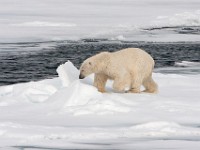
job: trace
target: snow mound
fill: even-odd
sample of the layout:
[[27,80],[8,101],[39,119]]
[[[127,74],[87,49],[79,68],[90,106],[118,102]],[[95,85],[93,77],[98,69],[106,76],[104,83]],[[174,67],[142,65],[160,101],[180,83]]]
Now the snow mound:
[[[18,102],[25,103],[23,102],[30,103],[44,103],[48,104],[49,108],[53,108],[58,113],[70,113],[75,115],[94,114],[112,114],[116,112],[129,112],[130,108],[127,105],[122,97],[114,95],[108,94],[103,94],[97,91],[97,89],[93,86],[91,81],[92,77],[80,81],[78,78],[79,72],[72,63],[68,61],[64,64],[60,65],[57,70],[59,77],[54,79],[37,82],[32,82],[28,83],[5,86],[1,87],[0,99],[0,106],[6,106],[19,103]],[[45,111],[51,114],[51,109]]]
[[[64,87],[67,87],[63,93],[59,93],[61,99],[61,96],[65,102],[61,111],[64,112],[70,112],[75,115],[92,114],[90,113],[101,114],[117,112],[128,112],[129,108],[117,103],[116,104],[116,95],[114,99],[113,100],[112,96],[108,96],[97,91],[97,89],[91,84],[91,80],[89,80],[93,77],[90,77],[90,79],[80,80],[78,80],[79,72],[70,61],[69,63],[69,61],[64,64],[60,65],[57,70],[59,77],[62,81]],[[123,97],[122,100],[119,101],[123,101]],[[118,96],[117,98],[120,99]]]
[[[19,84],[12,85],[0,87],[0,97],[2,101],[0,101],[0,105],[4,104],[5,105],[9,105],[13,102],[14,103],[19,102],[17,101],[24,102],[41,103],[45,101],[49,98],[49,95],[51,95],[57,91],[57,87],[53,85],[43,81],[38,81],[40,82],[34,82]],[[4,100],[6,101],[3,101]]]

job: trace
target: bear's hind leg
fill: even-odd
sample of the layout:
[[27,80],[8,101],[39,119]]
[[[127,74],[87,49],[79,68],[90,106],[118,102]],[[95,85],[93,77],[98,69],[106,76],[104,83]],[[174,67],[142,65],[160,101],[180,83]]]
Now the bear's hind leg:
[[141,78],[138,76],[139,77],[135,76],[132,82],[130,91],[128,92],[133,93],[139,93],[142,91],[140,90],[142,83]]
[[123,92],[121,93],[128,92],[130,89],[131,85],[130,81],[132,81],[128,78],[130,77],[124,77],[122,78],[116,78],[114,81],[113,85],[113,89],[118,92]]
[[142,91],[140,90],[141,84],[136,84],[132,85],[132,86],[129,92],[132,93],[140,93]]
[[144,79],[143,85],[145,88],[146,89],[142,92],[154,93],[157,93],[158,91],[158,87],[154,80],[153,81],[152,76],[148,77],[145,81]]
[[98,74],[96,73],[94,77],[94,85],[98,90],[98,91],[103,93],[107,91],[105,91],[105,87],[108,77],[106,75],[102,74]]

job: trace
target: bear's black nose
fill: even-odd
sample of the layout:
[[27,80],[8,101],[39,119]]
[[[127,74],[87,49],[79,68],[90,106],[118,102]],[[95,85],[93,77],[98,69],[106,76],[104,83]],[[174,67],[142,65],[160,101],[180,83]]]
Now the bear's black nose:
[[81,73],[79,76],[79,79],[84,79],[84,77]]

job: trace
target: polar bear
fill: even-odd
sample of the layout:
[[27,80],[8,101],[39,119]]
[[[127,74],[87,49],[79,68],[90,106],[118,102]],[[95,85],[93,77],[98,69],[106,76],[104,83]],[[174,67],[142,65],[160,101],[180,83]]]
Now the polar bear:
[[127,92],[140,93],[141,91],[141,86],[143,85],[145,89],[143,92],[156,93],[158,88],[157,89],[157,84],[155,82],[152,78],[152,73],[154,66],[154,60],[149,54],[142,50],[138,48],[128,48],[115,52],[102,52],[85,60],[82,64],[80,68],[80,72],[79,79],[82,79],[93,73],[95,74],[94,79],[94,86],[101,92],[106,92],[105,90],[105,86],[108,79],[113,80],[114,80],[113,85],[113,89],[117,92]]

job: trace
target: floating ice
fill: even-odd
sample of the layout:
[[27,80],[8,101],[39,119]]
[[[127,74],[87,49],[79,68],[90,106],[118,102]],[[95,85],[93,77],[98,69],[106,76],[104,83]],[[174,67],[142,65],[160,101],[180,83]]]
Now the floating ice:
[[200,62],[194,62],[186,61],[183,61],[179,62],[175,62],[175,66],[182,67],[200,67]]

